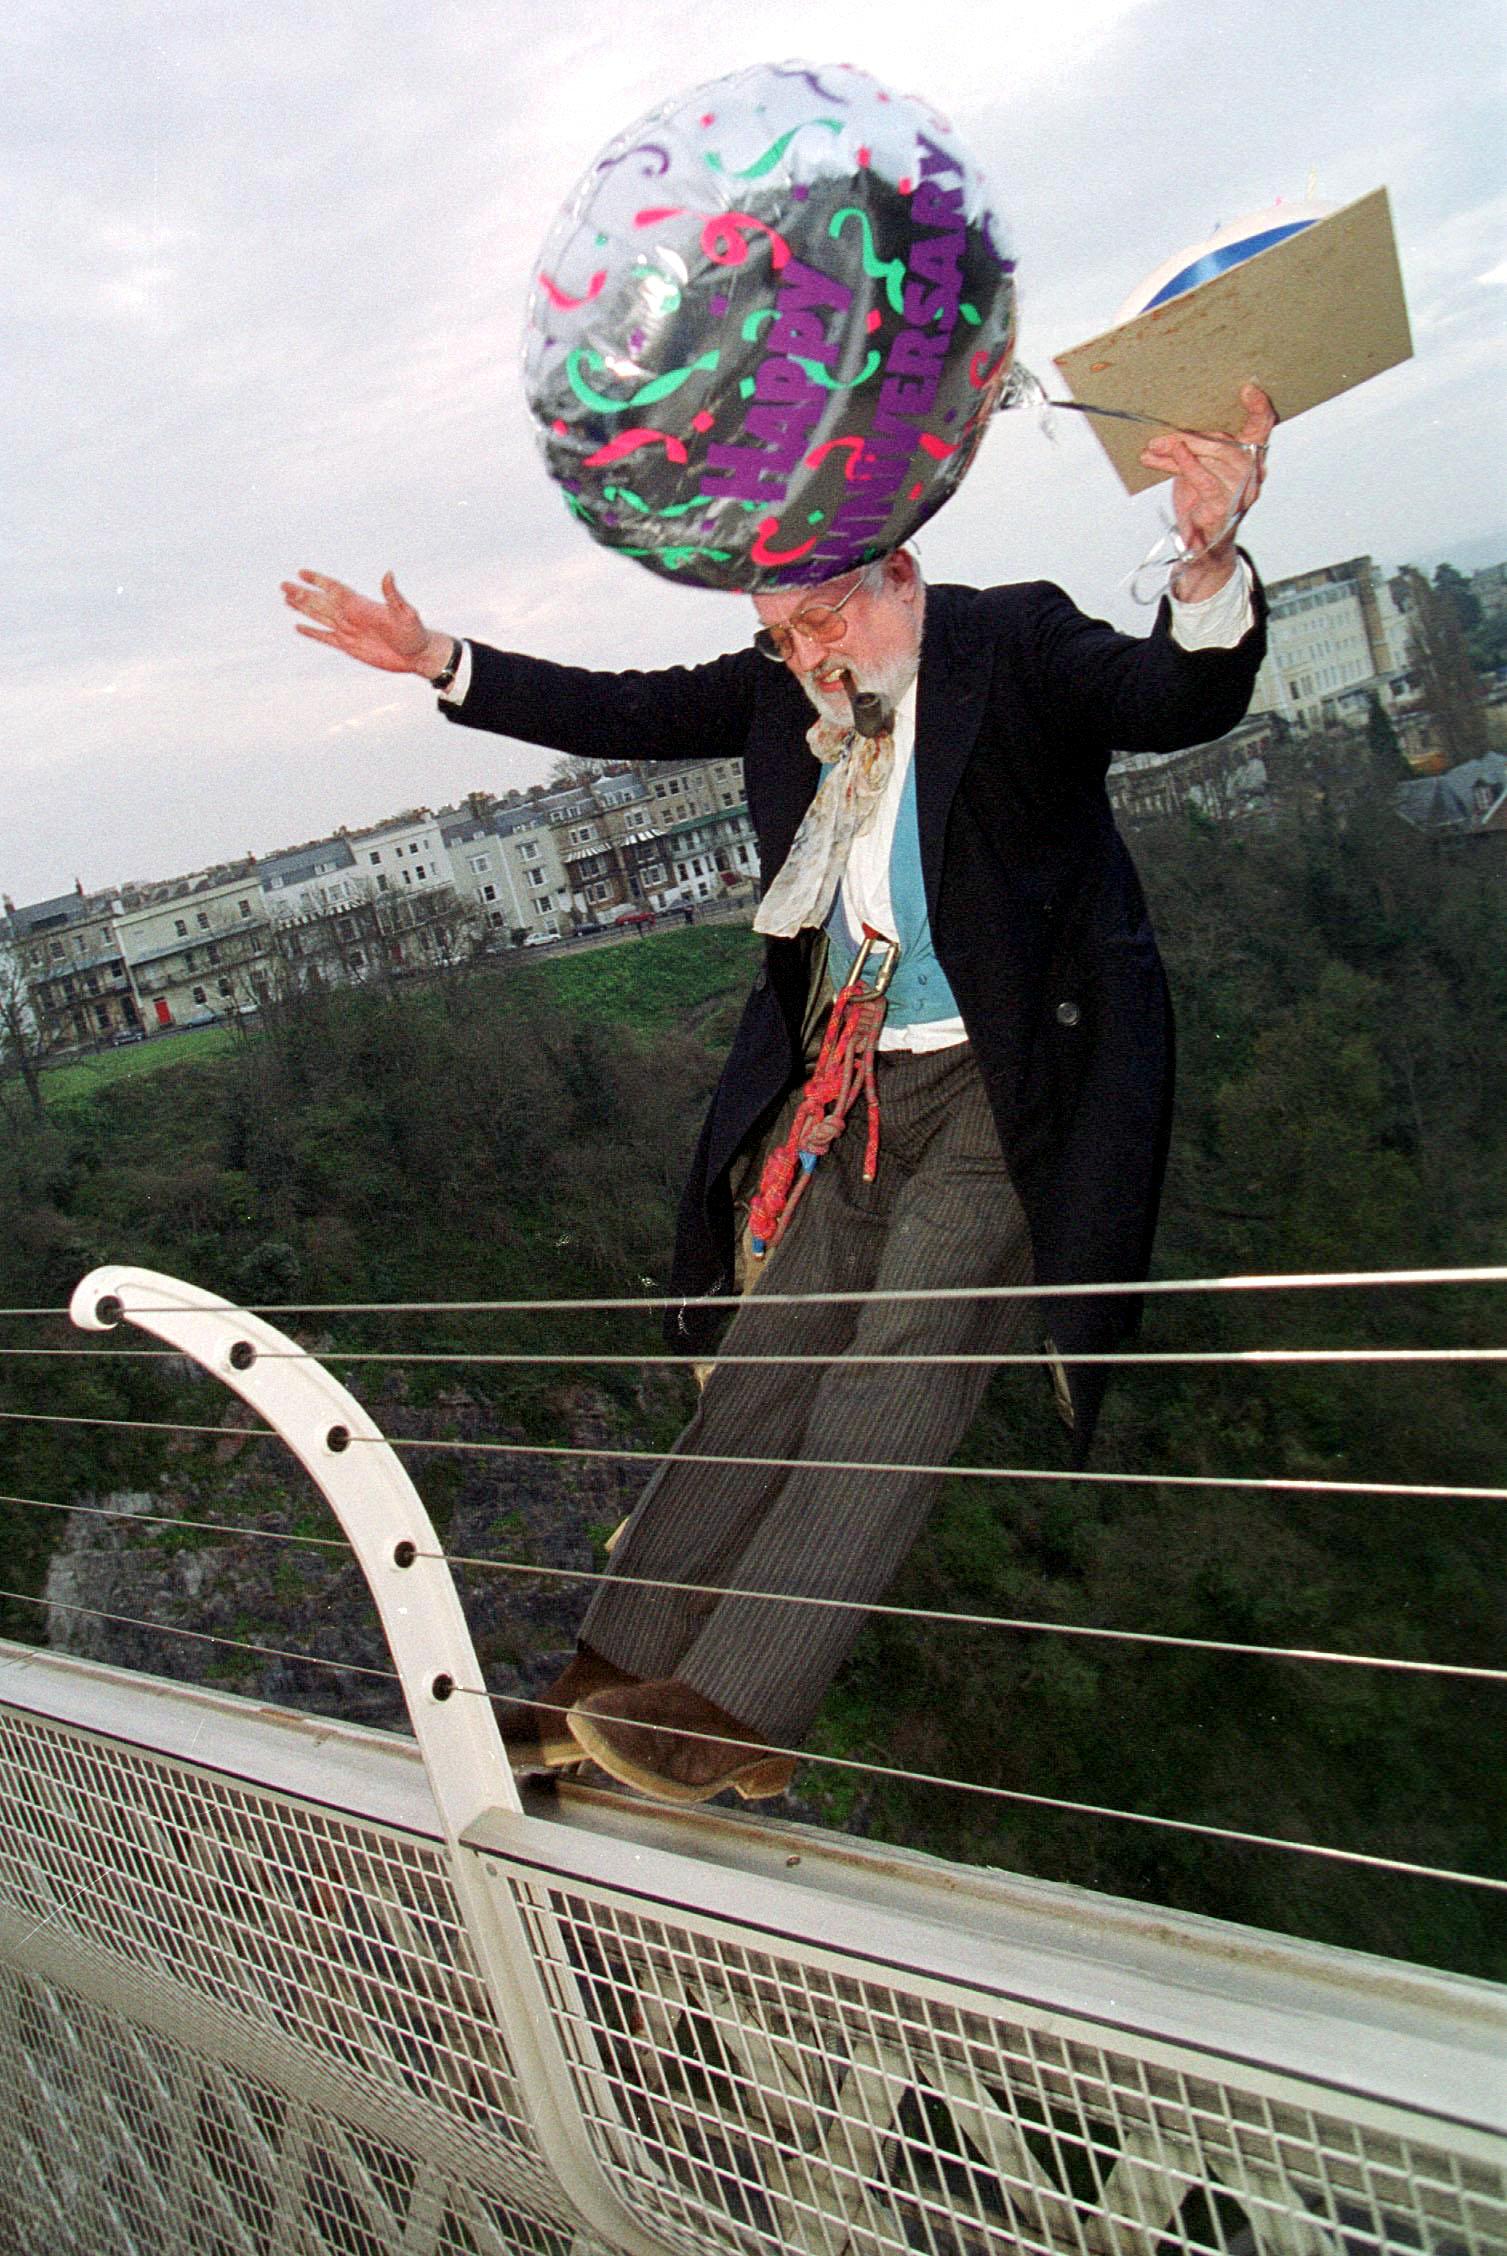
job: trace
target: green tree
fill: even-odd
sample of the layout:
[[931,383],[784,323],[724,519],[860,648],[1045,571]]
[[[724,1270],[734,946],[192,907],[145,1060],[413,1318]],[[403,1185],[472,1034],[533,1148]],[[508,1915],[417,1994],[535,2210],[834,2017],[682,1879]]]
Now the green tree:
[[1425,706],[1435,722],[1451,766],[1482,755],[1488,747],[1482,694],[1458,612],[1449,591],[1439,592],[1412,566],[1403,572],[1404,598],[1410,619],[1409,656]]
[[1453,609],[1463,631],[1468,634],[1481,624],[1483,614],[1480,600],[1473,592],[1466,577],[1453,564],[1441,563],[1436,570],[1433,581],[1434,592]]
[[1483,616],[1480,623],[1468,633],[1468,645],[1473,664],[1481,673],[1490,673],[1507,666],[1507,611],[1499,611],[1493,615]]
[[1402,753],[1396,730],[1379,697],[1373,693],[1368,698],[1366,732],[1368,747],[1379,776],[1384,781],[1396,781],[1412,774]]
[[44,1109],[40,1067],[49,1047],[32,1008],[28,981],[18,955],[0,943],[0,1086],[9,1079],[19,1079],[32,1112],[39,1117]]

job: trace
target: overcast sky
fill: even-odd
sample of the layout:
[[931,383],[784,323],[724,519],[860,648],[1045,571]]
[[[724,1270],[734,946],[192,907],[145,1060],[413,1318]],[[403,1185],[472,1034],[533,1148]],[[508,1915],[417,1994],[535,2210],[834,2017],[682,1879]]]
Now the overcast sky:
[[[1261,8],[1184,0],[825,0],[587,5],[585,0],[329,0],[321,7],[26,2],[4,29],[4,364],[9,391],[0,883],[17,901],[178,871],[543,775],[548,756],[443,725],[416,681],[375,675],[295,638],[276,583],[306,563],[371,588],[389,564],[431,624],[585,663],[654,663],[709,655],[746,635],[746,601],[672,586],[598,549],[567,518],[534,450],[520,392],[518,342],[531,264],[555,211],[605,139],[668,93],[759,60],[852,61],[947,112],[984,166],[1021,263],[1021,358],[1049,377],[1051,355],[1101,330],[1139,278],[1223,219],[1307,192],[1339,205],[1385,183],[1392,195],[1418,358],[1281,431],[1251,544],[1269,576],[1368,550],[1384,563],[1507,557],[1500,332],[1507,295],[1503,16],[1493,0],[1270,0]],[[1078,418],[999,420],[967,484],[922,537],[932,578],[1058,577],[1089,608],[1137,624],[1124,582],[1158,530],[1156,496],[1129,501]]]

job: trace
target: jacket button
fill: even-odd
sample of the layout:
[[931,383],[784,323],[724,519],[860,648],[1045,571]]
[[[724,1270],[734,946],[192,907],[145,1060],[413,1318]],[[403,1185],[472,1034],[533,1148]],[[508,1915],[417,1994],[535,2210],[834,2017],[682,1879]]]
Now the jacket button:
[[1056,1006],[1055,1016],[1058,1023],[1065,1027],[1073,1027],[1080,1023],[1081,1015],[1080,1006],[1073,1000],[1064,1000]]

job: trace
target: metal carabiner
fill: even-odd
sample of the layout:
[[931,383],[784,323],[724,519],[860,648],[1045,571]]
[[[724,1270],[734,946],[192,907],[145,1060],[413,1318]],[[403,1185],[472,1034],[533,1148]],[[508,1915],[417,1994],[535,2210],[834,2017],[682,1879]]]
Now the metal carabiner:
[[861,982],[869,957],[877,945],[884,949],[883,959],[872,985],[867,992],[874,997],[883,996],[892,980],[900,952],[900,943],[865,925],[861,943],[845,984],[850,989]]

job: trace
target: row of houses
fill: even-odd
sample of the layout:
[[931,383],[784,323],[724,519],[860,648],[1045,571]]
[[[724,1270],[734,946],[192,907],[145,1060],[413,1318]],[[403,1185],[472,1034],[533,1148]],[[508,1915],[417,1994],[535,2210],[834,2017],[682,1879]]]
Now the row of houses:
[[[1219,741],[1170,754],[1122,754],[1109,770],[1110,797],[1120,817],[1130,823],[1161,819],[1191,807],[1216,819],[1238,819],[1268,806],[1270,756],[1296,738],[1364,731],[1374,703],[1389,716],[1401,756],[1421,775],[1437,774],[1445,763],[1434,716],[1420,706],[1411,646],[1411,581],[1405,572],[1388,576],[1367,554],[1267,584],[1268,646],[1245,722]],[[1486,612],[1503,606],[1505,566],[1476,573],[1468,584]]]
[[299,982],[317,966],[322,976],[355,981],[426,968],[489,947],[535,944],[633,912],[705,901],[754,880],[758,865],[739,761],[728,757],[669,766],[627,765],[503,799],[476,792],[461,807],[413,809],[381,823],[168,880],[84,891],[19,906],[6,897],[0,927],[13,1019],[20,1009],[39,1048],[50,1053],[165,1032],[256,1008],[281,981]]

